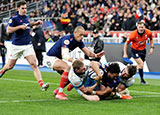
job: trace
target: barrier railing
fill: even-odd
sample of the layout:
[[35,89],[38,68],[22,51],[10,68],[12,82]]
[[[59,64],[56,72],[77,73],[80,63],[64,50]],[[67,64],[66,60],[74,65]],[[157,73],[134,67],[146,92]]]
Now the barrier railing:
[[[115,37],[101,37],[99,38],[105,42],[103,43],[123,43],[123,38]],[[94,37],[84,37],[83,41],[86,42],[92,42],[93,38]],[[160,38],[153,38],[154,43],[159,44],[160,44]],[[146,42],[149,43],[149,40]]]

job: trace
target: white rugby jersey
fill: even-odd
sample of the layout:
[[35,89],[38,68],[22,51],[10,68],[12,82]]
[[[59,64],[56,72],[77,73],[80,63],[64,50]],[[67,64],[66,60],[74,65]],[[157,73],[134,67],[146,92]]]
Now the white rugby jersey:
[[73,86],[78,88],[82,86],[85,80],[88,76],[90,67],[90,62],[89,61],[85,62],[87,61],[82,62],[85,64],[86,68],[86,69],[85,73],[79,76],[75,74],[74,69],[73,71],[73,67],[71,67],[68,77],[69,81],[71,82]]

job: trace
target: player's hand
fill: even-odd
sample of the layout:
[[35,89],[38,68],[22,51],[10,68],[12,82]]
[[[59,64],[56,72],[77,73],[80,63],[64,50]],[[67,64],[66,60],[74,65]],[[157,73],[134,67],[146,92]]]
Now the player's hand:
[[97,52],[96,57],[101,58],[105,53],[105,51],[103,51],[98,53]]
[[20,25],[19,28],[25,30],[27,29],[27,25]]
[[125,54],[124,53],[123,58],[128,58],[128,56],[129,55]]
[[97,81],[101,80],[102,79],[102,75],[98,75],[95,79]]
[[151,47],[148,54],[151,55],[152,54],[154,49],[152,48]]

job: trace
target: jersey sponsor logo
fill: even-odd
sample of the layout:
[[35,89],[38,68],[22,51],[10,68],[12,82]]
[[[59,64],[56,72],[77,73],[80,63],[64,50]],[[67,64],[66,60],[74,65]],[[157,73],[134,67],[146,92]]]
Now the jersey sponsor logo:
[[8,23],[12,23],[12,19],[10,19]]
[[65,40],[64,43],[65,45],[69,45],[70,41],[69,43],[69,40]]
[[147,35],[145,35],[145,38],[147,38]]
[[47,65],[50,66],[51,66],[51,62],[49,61],[47,61]]

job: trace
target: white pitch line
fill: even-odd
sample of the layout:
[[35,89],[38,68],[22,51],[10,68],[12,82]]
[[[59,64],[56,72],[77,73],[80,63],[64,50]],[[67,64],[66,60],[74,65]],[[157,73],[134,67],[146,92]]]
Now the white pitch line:
[[[0,79],[3,80],[14,81],[18,82],[16,81],[21,82],[26,82],[35,83],[39,83],[37,81],[25,80],[15,79],[5,78]],[[50,84],[60,85],[57,83],[50,83],[49,81],[49,85]]]
[[130,90],[128,91],[133,92],[142,93],[153,94],[160,95],[160,93],[156,92],[154,92],[142,91]]
[[[38,99],[36,100],[19,100],[5,101],[0,101],[1,104],[6,103],[15,103],[28,102],[44,102],[53,101],[53,99]],[[133,96],[133,100],[135,98],[140,98],[147,97],[145,98],[156,97],[160,97],[160,95],[145,95],[141,96]]]
[[0,103],[14,103],[27,102],[40,102],[49,101],[53,101],[53,99],[38,99],[36,100],[18,100],[6,101],[0,101]]
[[[25,80],[15,79],[5,78],[0,79],[3,80],[15,81],[18,82],[16,81],[20,82],[24,82],[37,83],[37,81]],[[131,92],[144,93],[149,94],[153,94],[160,95],[160,93],[156,92],[151,92],[143,91],[129,90]],[[48,83],[51,84],[59,85],[59,83]]]
[[131,97],[138,98],[149,97],[149,98],[152,97],[160,97],[160,95],[141,95],[139,96],[133,96]]

